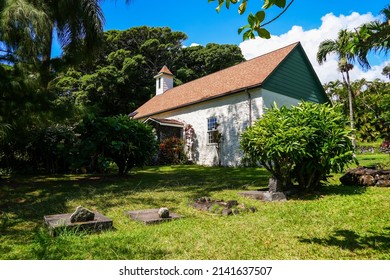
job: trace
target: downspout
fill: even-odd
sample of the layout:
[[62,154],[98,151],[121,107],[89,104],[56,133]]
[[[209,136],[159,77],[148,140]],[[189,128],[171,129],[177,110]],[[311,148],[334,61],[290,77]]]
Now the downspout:
[[249,126],[252,126],[252,98],[250,93],[248,89],[245,90],[248,96],[248,100],[249,112],[248,111],[249,115]]

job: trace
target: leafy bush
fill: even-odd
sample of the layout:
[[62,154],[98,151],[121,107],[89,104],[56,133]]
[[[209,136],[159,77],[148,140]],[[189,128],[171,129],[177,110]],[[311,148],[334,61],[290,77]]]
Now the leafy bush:
[[127,115],[119,115],[119,116],[100,118],[87,118],[81,123],[77,129],[81,136],[75,155],[79,160],[75,161],[79,167],[88,166],[90,171],[101,171],[108,167],[110,161],[114,162],[118,167],[118,174],[126,174],[132,167],[145,165],[155,155],[157,148],[156,139],[151,127],[138,121],[129,119]]
[[275,108],[271,109],[251,127],[248,127],[241,137],[241,147],[245,155],[265,167],[277,181],[278,187],[284,190],[290,188],[294,182],[298,183],[299,187],[305,190],[313,190],[319,188],[323,179],[331,172],[337,172],[342,170],[344,166],[353,160],[353,150],[350,135],[351,131],[346,126],[347,122],[341,113],[328,105],[316,104],[302,101],[298,106]]
[[176,137],[172,137],[163,140],[161,144],[160,142],[159,149],[159,153],[158,162],[161,164],[169,165],[170,164],[179,164],[185,162],[184,144],[182,140]]

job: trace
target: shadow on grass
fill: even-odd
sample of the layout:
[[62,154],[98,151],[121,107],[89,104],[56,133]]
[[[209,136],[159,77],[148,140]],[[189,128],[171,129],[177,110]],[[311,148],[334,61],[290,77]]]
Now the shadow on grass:
[[340,196],[347,195],[359,195],[364,193],[367,191],[367,187],[363,186],[347,186],[339,184],[340,185],[327,185],[323,192],[324,195],[342,195]]
[[305,193],[301,193],[299,192],[289,197],[289,199],[294,200],[316,200],[328,195],[348,196],[355,195],[359,195],[365,193],[367,189],[366,187],[358,186],[354,186],[334,185],[325,185],[321,190]]
[[298,241],[305,243],[313,243],[318,244],[324,246],[333,246],[338,247],[342,249],[351,251],[367,249],[373,249],[377,251],[386,252],[390,251],[390,227],[385,227],[382,233],[370,231],[365,235],[360,235],[353,231],[349,230],[337,230],[330,236],[326,238],[302,238]]
[[[196,197],[209,196],[214,192],[229,189],[243,190],[248,186],[267,186],[269,173],[263,169],[253,168],[223,168],[217,167],[183,166],[161,167],[156,166],[135,170],[127,176],[108,175],[90,175],[26,176],[11,177],[0,186],[0,235],[18,236],[17,240],[24,241],[19,236],[31,236],[32,232],[43,225],[43,216],[52,214],[67,213],[74,210],[69,208],[69,202],[73,200],[86,201],[86,207],[94,207],[103,214],[113,207],[118,207],[118,203],[123,203],[137,205],[143,204],[155,208],[167,202],[178,204],[178,198],[167,195],[158,196],[157,194],[171,191],[182,192],[188,200]],[[151,194],[144,197],[136,195],[151,191]]]

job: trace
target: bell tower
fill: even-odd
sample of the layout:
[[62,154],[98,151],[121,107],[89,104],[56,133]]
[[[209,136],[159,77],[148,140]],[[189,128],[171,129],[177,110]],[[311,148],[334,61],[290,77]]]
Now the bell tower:
[[168,67],[164,65],[157,75],[153,77],[156,79],[156,95],[157,95],[161,94],[170,89],[173,88],[173,78],[174,76],[168,68]]

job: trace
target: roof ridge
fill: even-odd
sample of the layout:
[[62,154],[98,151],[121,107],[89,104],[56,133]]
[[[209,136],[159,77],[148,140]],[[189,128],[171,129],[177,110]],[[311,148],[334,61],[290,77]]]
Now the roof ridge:
[[[245,62],[242,63],[248,62],[252,60],[253,60],[257,59],[266,55],[272,54],[272,53],[280,51],[286,48],[288,48],[294,45],[298,46],[300,43],[300,41],[299,41],[292,43],[283,47],[271,51],[257,56],[245,61]],[[231,67],[233,67],[232,65]],[[227,67],[226,69],[228,69]]]
[[155,96],[137,109],[138,113],[135,118],[140,118],[150,116],[157,112],[160,113],[169,110],[186,106],[226,95],[235,93],[242,90],[251,88],[261,86],[264,82],[275,70],[301,43],[297,42],[258,56],[243,62],[215,72],[172,88],[159,95]]
[[280,51],[284,49],[293,46],[291,45],[296,45],[296,46],[300,45],[300,41],[296,41],[298,42],[292,43],[290,44],[280,48],[263,54],[250,59],[234,65],[228,67],[209,74],[190,81],[174,87],[168,90],[166,90],[163,94],[183,86],[186,85],[193,83],[205,78],[221,72],[228,71],[232,68],[237,66],[240,65],[245,64],[251,61],[262,58],[263,56],[272,54],[272,53]]

